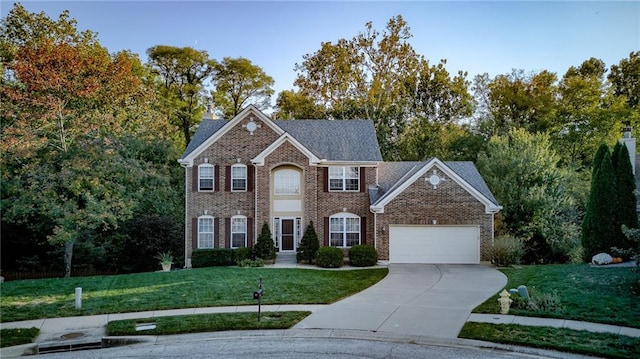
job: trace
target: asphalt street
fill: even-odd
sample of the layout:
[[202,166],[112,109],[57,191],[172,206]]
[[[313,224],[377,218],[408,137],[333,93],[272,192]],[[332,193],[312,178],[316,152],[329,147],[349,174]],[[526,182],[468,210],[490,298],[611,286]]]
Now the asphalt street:
[[[366,358],[376,359],[389,358],[471,359],[486,359],[551,358],[547,356],[530,353],[518,353],[507,350],[459,346],[415,343],[408,341],[385,341],[377,339],[347,339],[315,337],[284,337],[274,336],[207,338],[192,339],[185,341],[165,341],[112,348],[39,355],[39,357],[48,359],[57,358],[65,359],[78,358],[188,358],[235,358],[239,359],[274,358],[289,359],[322,358],[343,359]],[[579,358],[573,356],[568,358]]]

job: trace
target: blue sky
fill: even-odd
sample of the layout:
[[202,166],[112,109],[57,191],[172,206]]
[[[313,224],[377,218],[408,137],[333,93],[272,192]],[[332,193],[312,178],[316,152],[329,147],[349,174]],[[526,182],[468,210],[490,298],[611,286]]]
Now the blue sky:
[[[275,92],[292,88],[295,77],[294,64],[302,62],[302,55],[318,51],[321,42],[349,39],[364,29],[365,22],[372,21],[375,29],[382,31],[390,18],[400,13],[408,23],[414,36],[409,43],[432,63],[446,58],[448,72],[467,71],[470,79],[477,74],[487,72],[491,77],[518,69],[529,71],[549,70],[561,77],[570,66],[577,66],[590,57],[602,59],[608,67],[629,56],[630,52],[640,50],[640,1],[612,2],[541,1],[535,2],[505,1],[376,1],[372,2],[304,1],[192,1],[37,1],[23,0],[22,4],[31,12],[44,12],[54,19],[66,8],[78,22],[78,27],[98,32],[101,44],[112,52],[127,49],[137,53],[146,61],[145,49],[157,45],[188,46],[207,51],[211,57],[219,60],[226,56],[248,58],[276,80]],[[0,0],[0,13],[4,18],[15,1]]]

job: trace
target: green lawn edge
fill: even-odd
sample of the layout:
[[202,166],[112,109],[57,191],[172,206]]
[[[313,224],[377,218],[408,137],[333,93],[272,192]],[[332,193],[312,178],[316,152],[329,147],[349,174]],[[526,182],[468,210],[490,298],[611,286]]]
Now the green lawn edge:
[[640,358],[640,338],[626,336],[607,333],[599,333],[562,328],[525,326],[513,324],[499,324],[467,322],[459,334],[459,338],[480,340],[497,343],[538,348],[594,356],[612,358]]
[[[108,336],[166,335],[223,331],[281,329],[288,329],[312,313],[309,311],[285,311],[281,312],[262,312],[258,322],[258,312],[219,313],[170,316],[109,321],[107,327]],[[154,324],[156,329],[144,330],[135,330],[139,324]]]
[[[564,264],[560,265],[544,265],[516,266],[508,268],[496,268],[507,276],[508,282],[504,289],[516,288],[521,285],[527,285],[531,296],[554,293],[560,300],[562,311],[538,311],[524,310],[511,308],[509,315],[564,319],[640,328],[640,298],[638,294],[633,292],[634,284],[640,280],[640,271],[633,267],[615,267],[607,268],[593,267],[588,264]],[[474,309],[474,313],[500,314],[500,307],[497,300],[500,296],[498,292]]]
[[33,327],[29,328],[16,328],[0,329],[0,347],[4,348],[5,347],[15,346],[19,345],[32,343],[38,335],[40,331],[38,328]]

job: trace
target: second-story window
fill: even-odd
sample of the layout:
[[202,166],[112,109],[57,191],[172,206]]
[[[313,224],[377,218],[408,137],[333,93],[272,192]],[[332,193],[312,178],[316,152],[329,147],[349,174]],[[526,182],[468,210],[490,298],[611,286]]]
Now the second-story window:
[[209,164],[203,164],[198,167],[198,191],[214,191],[214,166]]
[[231,190],[240,192],[247,191],[247,165],[237,164],[231,167]]
[[359,191],[359,167],[329,167],[329,191]]

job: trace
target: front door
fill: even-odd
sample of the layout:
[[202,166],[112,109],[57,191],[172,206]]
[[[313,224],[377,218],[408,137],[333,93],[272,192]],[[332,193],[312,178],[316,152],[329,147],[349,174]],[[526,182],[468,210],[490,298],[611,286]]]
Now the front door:
[[294,242],[295,236],[294,227],[295,229],[294,223],[295,225],[294,219],[281,219],[281,245],[280,250],[285,251],[294,251]]

